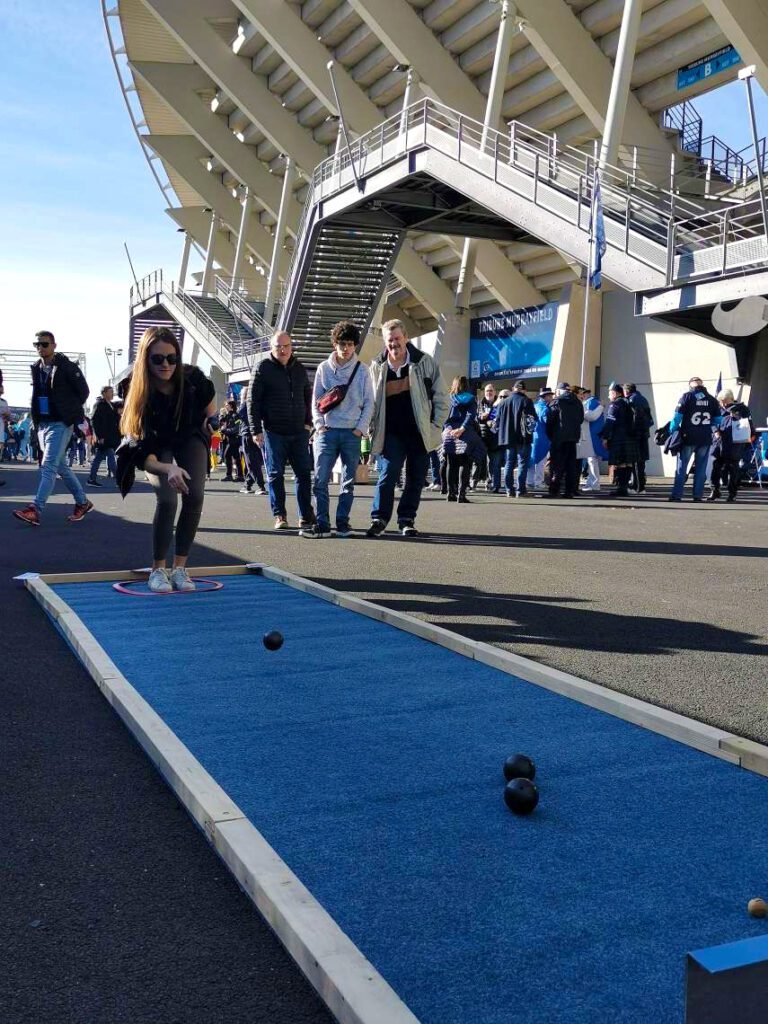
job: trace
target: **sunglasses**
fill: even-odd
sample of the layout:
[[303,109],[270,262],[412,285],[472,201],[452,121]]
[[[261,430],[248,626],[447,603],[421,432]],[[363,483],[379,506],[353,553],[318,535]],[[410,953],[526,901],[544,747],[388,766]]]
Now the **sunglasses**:
[[150,363],[156,366],[162,366],[166,361],[169,366],[176,366],[178,362],[178,358],[175,353],[165,354],[154,353],[149,356]]
[[50,346],[50,341],[36,341],[33,345],[33,347],[38,348],[46,348]]

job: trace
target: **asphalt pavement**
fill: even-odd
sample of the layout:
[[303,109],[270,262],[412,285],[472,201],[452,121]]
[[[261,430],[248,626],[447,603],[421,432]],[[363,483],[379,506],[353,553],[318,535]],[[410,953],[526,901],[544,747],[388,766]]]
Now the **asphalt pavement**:
[[[28,501],[37,480],[33,467],[3,465],[0,495],[0,590],[3,610],[1,732],[4,783],[0,803],[2,837],[0,1017],[5,1024],[47,1021],[51,1024],[241,1024],[306,1024],[331,1020],[322,1005],[33,600],[11,577],[23,571],[70,572],[125,568],[148,564],[154,498],[142,482],[124,503],[109,486],[91,492],[97,510],[77,525],[65,522],[72,500],[57,489],[38,530],[15,521],[9,511]],[[451,504],[427,491],[417,520],[422,536],[308,540],[274,531],[266,497],[241,495],[218,475],[210,484],[192,564],[209,565],[256,561],[273,564],[745,736],[767,742],[765,667],[768,639],[765,526],[768,494],[749,488],[735,504],[668,504],[668,484],[653,481],[648,494],[624,501],[592,496],[574,500],[516,499],[476,492],[468,505]],[[213,680],[238,671],[238,637],[248,622],[210,622],[220,639],[220,659],[209,668]],[[373,487],[360,485],[353,512],[353,527],[366,528]],[[150,638],[152,656],[174,657],[165,637]],[[288,637],[291,622],[275,622]]]

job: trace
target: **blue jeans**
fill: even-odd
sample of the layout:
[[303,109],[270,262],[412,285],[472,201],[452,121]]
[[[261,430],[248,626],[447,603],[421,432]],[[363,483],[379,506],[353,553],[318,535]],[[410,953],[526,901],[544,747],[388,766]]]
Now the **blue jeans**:
[[286,516],[286,497],[284,477],[286,463],[290,463],[296,476],[296,495],[298,516],[306,522],[311,522],[314,517],[311,498],[311,471],[312,467],[307,430],[302,430],[301,434],[283,435],[264,430],[264,452],[270,500],[273,516]]
[[677,456],[677,465],[672,492],[672,496],[676,498],[682,498],[691,458],[693,456],[694,460],[693,475],[693,498],[703,498],[710,446],[707,444],[702,446],[684,445]]
[[440,460],[438,452],[436,450],[429,453],[428,457],[429,461],[429,466],[431,474],[431,481],[432,485],[440,485],[441,481]]
[[526,494],[526,480],[531,451],[531,444],[513,445],[506,447],[504,469],[504,484],[505,490],[509,495],[515,491],[514,478],[514,468],[518,469],[517,485],[516,494]]
[[414,522],[418,509],[429,463],[429,456],[425,449],[420,436],[415,436],[411,442],[392,434],[386,434],[384,447],[378,461],[379,475],[371,513],[372,520],[381,520],[388,523],[392,516],[394,501],[394,491],[405,463],[405,484],[397,509],[398,526]]
[[87,499],[84,490],[77,477],[67,464],[67,450],[74,428],[61,422],[42,422],[38,429],[38,439],[43,455],[40,471],[40,481],[33,503],[39,512],[43,510],[54,489],[56,477],[59,476],[72,495],[77,504],[84,504]]
[[108,472],[115,476],[116,474],[116,464],[115,449],[99,446],[93,459],[89,475],[89,480],[95,480],[98,475],[98,471],[104,459],[107,459]]
[[360,438],[349,428],[329,428],[316,434],[314,442],[315,472],[313,491],[316,501],[316,512],[318,524],[330,529],[330,503],[328,486],[336,460],[340,455],[343,469],[336,513],[336,523],[339,527],[348,525],[354,496],[354,487],[356,470],[360,460]]
[[493,491],[499,491],[501,488],[501,476],[502,462],[504,453],[502,449],[497,449],[493,451],[488,451],[488,480]]

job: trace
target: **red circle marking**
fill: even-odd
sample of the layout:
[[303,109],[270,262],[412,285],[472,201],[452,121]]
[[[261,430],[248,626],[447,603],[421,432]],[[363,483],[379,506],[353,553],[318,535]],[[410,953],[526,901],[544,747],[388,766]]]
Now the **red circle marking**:
[[[131,589],[140,586],[147,586],[147,580],[138,580],[126,581],[113,584],[113,589],[128,596],[145,597],[189,596],[195,593],[209,593],[222,589],[224,584],[214,580],[198,578],[193,579],[196,585],[195,591],[179,591],[173,590],[166,593],[157,593],[146,590],[142,591]],[[200,587],[200,583],[206,586]]]

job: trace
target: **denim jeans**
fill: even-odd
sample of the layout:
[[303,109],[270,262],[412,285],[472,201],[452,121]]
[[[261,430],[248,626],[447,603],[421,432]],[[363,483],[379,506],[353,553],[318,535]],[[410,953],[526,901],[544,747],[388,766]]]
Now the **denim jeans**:
[[514,470],[517,466],[517,481],[516,494],[526,494],[526,480],[531,451],[531,444],[513,445],[506,447],[504,467],[504,485],[506,493],[510,494],[515,491],[514,476]]
[[315,435],[314,447],[315,461],[315,474],[313,490],[316,501],[316,514],[318,524],[330,529],[330,503],[328,486],[336,460],[340,457],[342,462],[342,477],[336,511],[336,523],[339,527],[348,525],[354,496],[354,487],[356,470],[360,459],[360,438],[349,428],[329,428]]
[[296,476],[296,495],[298,514],[301,519],[308,522],[314,520],[311,497],[311,470],[312,466],[307,431],[303,430],[300,434],[284,435],[264,430],[264,451],[270,500],[273,516],[286,516],[286,497],[284,477],[286,463],[290,463]]
[[115,449],[98,446],[92,462],[89,477],[90,480],[95,480],[98,475],[98,470],[106,457],[107,462],[108,472],[115,476],[116,474],[116,462]]
[[708,457],[710,450],[710,444],[700,446],[684,445],[678,454],[676,470],[672,492],[672,496],[676,498],[682,498],[691,458],[694,457],[693,476],[693,498],[702,498],[706,481]]
[[384,448],[378,459],[379,475],[371,513],[372,520],[377,519],[388,523],[392,516],[394,501],[394,491],[404,464],[405,464],[405,484],[397,509],[398,526],[414,522],[418,509],[429,463],[429,457],[419,435],[407,441],[393,434],[386,434]]
[[488,478],[491,488],[494,492],[498,492],[501,488],[501,474],[504,452],[501,448],[492,451],[488,450]]
[[58,475],[72,495],[77,504],[83,504],[87,500],[84,490],[77,477],[68,466],[66,460],[67,450],[74,428],[61,422],[42,422],[38,429],[38,439],[43,455],[40,472],[39,486],[33,503],[39,512],[43,510],[54,489],[56,477]]

